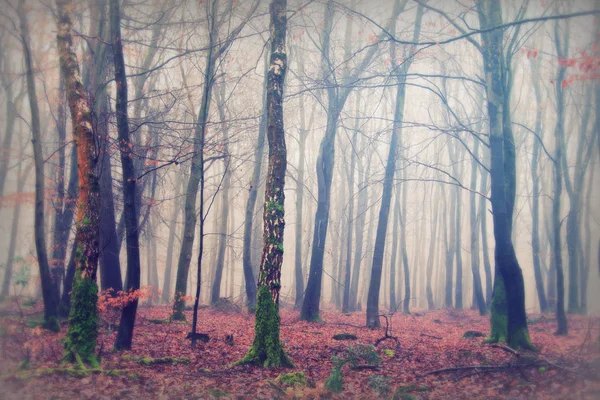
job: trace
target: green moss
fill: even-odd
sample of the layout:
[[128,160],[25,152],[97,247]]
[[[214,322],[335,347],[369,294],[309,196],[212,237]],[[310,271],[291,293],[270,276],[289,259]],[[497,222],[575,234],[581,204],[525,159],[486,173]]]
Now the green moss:
[[341,370],[341,365],[336,365],[333,369],[329,377],[325,381],[325,388],[330,391],[336,393],[340,393],[343,389],[343,378]]
[[137,360],[140,364],[150,366],[150,365],[167,364],[186,364],[190,362],[190,358],[183,358],[163,357],[159,358],[143,357],[139,357]]
[[268,200],[266,204],[267,211],[271,212],[275,211],[282,214],[284,213],[284,206],[280,202],[273,200]]
[[307,382],[304,373],[300,372],[291,372],[293,373],[280,374],[276,379],[277,382],[283,385],[292,386],[305,386]]
[[42,325],[44,328],[52,332],[60,332],[61,327],[58,318],[54,317],[50,317],[49,319],[44,321]]
[[499,272],[495,271],[495,277],[494,286],[491,309],[490,320],[491,330],[490,335],[486,341],[488,343],[502,343],[506,341],[507,333],[507,307],[505,287],[502,276]]
[[389,384],[389,378],[379,375],[374,375],[369,377],[369,386],[377,393],[380,398],[387,398],[391,391]]
[[215,398],[229,397],[229,394],[226,392],[220,389],[216,388],[209,388],[208,391],[209,395]]
[[149,323],[158,324],[167,324],[169,323],[169,319],[149,319],[147,320]]
[[516,350],[522,349],[536,351],[538,350],[532,345],[527,328],[521,328],[511,334],[508,339],[508,346]]
[[97,368],[99,364],[94,354],[97,340],[97,311],[98,289],[96,282],[81,276],[79,270],[74,277],[71,301],[71,309],[69,317],[69,322],[65,344],[65,349],[64,360],[70,362],[76,362],[79,364],[87,364]]
[[384,349],[383,351],[384,355],[389,356],[387,357],[392,357],[396,354],[395,353],[393,350],[389,349]]
[[254,364],[266,367],[293,367],[294,364],[284,352],[280,340],[280,319],[278,307],[274,302],[268,287],[263,285],[259,287],[257,297],[257,306],[255,322],[255,337],[252,346],[244,358],[235,363],[235,365]]

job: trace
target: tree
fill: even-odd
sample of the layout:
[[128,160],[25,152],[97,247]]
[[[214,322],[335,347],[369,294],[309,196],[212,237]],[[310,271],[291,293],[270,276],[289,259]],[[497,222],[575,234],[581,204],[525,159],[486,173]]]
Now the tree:
[[[110,22],[111,42],[114,59],[114,72],[117,93],[116,98],[116,111],[119,149],[121,158],[124,202],[124,213],[126,236],[127,262],[127,268],[125,286],[126,291],[132,293],[140,288],[140,257],[139,246],[138,213],[136,202],[137,184],[133,156],[130,145],[129,124],[127,106],[128,102],[127,83],[120,26],[121,17],[119,0],[110,0]],[[127,350],[131,349],[135,319],[139,299],[135,297],[125,305],[122,310],[119,327],[114,346],[118,350]]]
[[[415,47],[411,46],[409,50],[404,54],[404,60],[399,68],[394,72],[397,86],[393,128],[383,184],[383,191],[373,255],[372,270],[367,303],[366,326],[372,329],[380,326],[379,317],[379,298],[383,261],[383,256],[385,252],[385,245],[394,177],[396,169],[396,159],[400,152],[399,145],[404,115],[404,110],[406,87],[406,75],[412,62]],[[413,41],[417,41],[420,33],[420,28],[423,12],[423,7],[419,6],[416,12],[415,26],[413,36]],[[392,32],[395,31],[397,18],[405,4],[401,5],[400,1],[396,1],[393,13]],[[403,252],[403,262],[406,271],[408,263],[408,258]],[[405,212],[399,217],[405,221]],[[395,68],[395,53],[393,53],[393,64]],[[405,312],[408,309],[405,297]],[[409,277],[405,273],[405,281]],[[403,232],[402,240],[406,239]],[[405,224],[401,221],[401,226]]]
[[[346,101],[359,77],[369,64],[378,50],[378,46],[371,46],[353,71],[346,70],[341,80],[344,85],[338,85],[330,53],[335,1],[329,0],[325,6],[325,11],[323,31],[323,41],[321,51],[321,62],[323,79],[326,84],[327,102],[327,119],[325,133],[320,145],[316,165],[318,189],[313,236],[309,276],[300,315],[301,319],[309,321],[320,321],[319,315],[323,269],[323,261],[328,228],[331,200],[331,185],[333,177],[335,154],[335,142],[338,120]],[[377,39],[381,41],[385,33],[381,33]],[[404,7],[394,7],[399,11]],[[389,31],[389,25],[383,31]],[[398,16],[394,15],[392,20]]]
[[255,327],[255,337],[252,346],[245,357],[237,363],[263,365],[267,367],[290,367],[294,365],[284,352],[280,340],[279,294],[281,286],[281,268],[283,260],[284,206],[284,191],[287,157],[284,130],[282,101],[287,62],[285,42],[287,21],[286,12],[287,0],[273,0],[270,6],[271,53],[267,87],[267,134],[269,146],[269,165],[265,193],[264,220],[264,243],[259,275]]
[[57,0],[58,15],[57,26],[57,38],[60,62],[65,82],[67,97],[72,119],[73,134],[77,148],[77,159],[79,170],[79,194],[77,203],[75,264],[76,270],[73,281],[69,322],[65,344],[65,358],[71,361],[85,362],[94,366],[98,363],[94,354],[97,336],[97,312],[96,305],[98,297],[96,279],[99,251],[99,182],[96,170],[97,158],[97,150],[95,137],[92,127],[92,119],[73,46],[73,30],[71,13],[73,6],[69,0]]
[[[566,71],[566,65],[558,65],[557,76],[555,83],[556,96],[557,118],[554,134],[555,142],[555,149],[553,163],[553,188],[552,207],[553,251],[554,265],[556,269],[557,296],[556,305],[557,329],[556,334],[562,335],[566,335],[568,332],[567,320],[565,315],[564,300],[565,295],[564,290],[564,278],[562,262],[561,237],[561,221],[560,216],[562,188],[562,174],[561,161],[563,149],[564,123],[564,91],[563,83]],[[558,56],[565,58],[568,44],[561,42],[559,31],[559,22],[556,21],[554,27],[554,38]]]
[[542,121],[541,91],[539,81],[535,78],[539,72],[539,59],[534,59],[530,61],[536,104],[535,133],[537,137],[532,138],[534,140],[531,166],[532,186],[532,249],[534,273],[539,304],[541,312],[547,312],[549,307],[545,291],[541,268],[540,255],[539,220],[539,211],[540,195],[538,169],[539,159],[541,151],[541,141],[543,136]]
[[[481,47],[486,75],[486,89],[490,136],[489,140],[491,163],[491,198],[494,226],[496,274],[494,293],[494,297],[506,298],[506,318],[502,314],[502,310],[492,308],[492,340],[498,341],[505,337],[509,346],[515,349],[532,347],[529,337],[525,307],[525,295],[522,271],[518,262],[511,237],[516,178],[515,170],[514,141],[510,125],[509,90],[511,82],[507,74],[507,65],[503,51],[503,31],[498,29],[482,33],[483,44]],[[477,3],[480,25],[482,29],[502,24],[501,4],[491,0],[482,0]],[[494,322],[500,322],[500,326],[494,327]],[[506,327],[504,336],[504,323]]]
[[[223,41],[219,42],[218,37],[218,29],[221,24],[217,22],[217,0],[207,3],[207,16],[209,20],[209,40],[205,71],[205,77],[199,113],[195,124],[193,144],[193,156],[191,162],[191,171],[186,192],[185,202],[184,231],[178,264],[175,291],[175,300],[172,317],[177,320],[184,320],[185,316],[183,312],[185,303],[183,299],[187,290],[187,282],[197,221],[196,198],[199,191],[201,196],[200,203],[200,241],[203,241],[203,224],[204,220],[203,201],[204,167],[204,152],[205,138],[214,81],[216,74],[217,61],[227,50],[240,33],[258,6],[259,1],[255,1],[245,18]],[[197,295],[199,296],[201,274],[202,242],[200,242],[200,254],[198,260]]]
[[39,109],[30,43],[31,42],[25,8],[25,0],[19,0],[17,10],[20,26],[20,37],[25,58],[26,76],[31,117],[31,125],[35,172],[35,218],[34,225],[36,250],[40,274],[44,304],[44,327],[50,330],[58,331],[60,327],[58,321],[58,295],[51,276],[45,237],[44,218],[44,195],[45,191],[44,174],[44,155],[43,155]]

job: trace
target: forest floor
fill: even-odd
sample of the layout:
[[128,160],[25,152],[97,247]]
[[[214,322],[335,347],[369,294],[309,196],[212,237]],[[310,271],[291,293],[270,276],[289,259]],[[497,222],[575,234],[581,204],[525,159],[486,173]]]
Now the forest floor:
[[[17,306],[9,301],[0,304],[0,398],[13,399],[85,398],[98,399],[242,398],[247,399],[295,398],[369,399],[373,398],[416,399],[600,399],[600,319],[581,316],[569,316],[569,336],[554,337],[555,323],[552,315],[530,315],[530,332],[533,344],[541,351],[512,354],[509,349],[483,343],[483,337],[463,338],[466,331],[488,332],[490,322],[475,311],[443,310],[393,315],[391,334],[399,340],[387,339],[372,347],[385,333],[385,329],[369,330],[364,327],[365,313],[344,314],[331,310],[322,311],[323,324],[299,321],[297,311],[281,309],[281,337],[286,351],[296,365],[296,369],[269,369],[230,365],[243,357],[253,341],[253,317],[231,306],[229,310],[200,309],[198,331],[210,335],[210,341],[198,343],[193,350],[185,338],[190,329],[190,324],[168,322],[169,308],[165,306],[140,307],[135,330],[133,351],[120,353],[111,352],[116,332],[104,321],[99,331],[98,350],[101,357],[101,369],[84,371],[60,364],[66,324],[60,333],[47,332],[36,326],[41,316],[41,304]],[[348,360],[342,368],[343,390],[336,394],[324,387],[333,369],[335,360]],[[301,371],[306,381],[290,385],[278,376]],[[354,334],[357,340],[334,340],[333,336],[342,333]],[[437,369],[480,366],[432,373]]]

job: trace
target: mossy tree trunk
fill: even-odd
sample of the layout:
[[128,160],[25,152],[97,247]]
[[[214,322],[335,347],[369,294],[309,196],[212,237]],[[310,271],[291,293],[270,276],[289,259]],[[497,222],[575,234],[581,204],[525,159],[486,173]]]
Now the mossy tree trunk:
[[256,364],[268,367],[290,367],[294,364],[284,353],[280,340],[279,294],[281,286],[281,268],[283,259],[284,211],[284,189],[286,169],[286,148],[284,132],[282,99],[284,80],[287,67],[287,59],[285,41],[287,20],[286,15],[286,0],[273,0],[270,6],[271,55],[267,86],[267,134],[269,146],[269,165],[265,193],[264,220],[264,243],[259,275],[254,343],[244,358],[238,362],[242,364]]
[[99,254],[99,213],[100,209],[99,192],[99,182],[96,170],[97,154],[96,142],[92,128],[92,117],[79,71],[79,66],[73,47],[71,11],[73,7],[69,0],[57,0],[58,17],[57,26],[57,38],[60,62],[63,73],[68,102],[72,118],[73,134],[77,151],[79,190],[75,222],[76,229],[75,271],[71,296],[71,307],[69,315],[69,323],[65,345],[65,360],[88,363],[95,367],[97,363],[94,353],[97,336],[97,291],[96,276]]
[[[511,80],[510,72],[506,66],[510,66],[511,43],[506,59],[503,48],[503,33],[500,29],[482,34],[483,45],[476,44],[483,54],[486,83],[487,105],[490,128],[490,148],[491,201],[493,214],[495,246],[496,280],[501,276],[504,287],[503,291],[499,289],[500,282],[496,283],[494,297],[505,293],[507,306],[506,331],[506,342],[514,349],[532,347],[529,337],[525,307],[525,295],[523,275],[515,251],[511,236],[516,182],[515,149],[510,123],[510,114],[509,99]],[[501,4],[490,0],[481,0],[478,4],[479,19],[481,28],[502,24]],[[495,313],[493,308],[491,321],[500,320],[502,316]]]

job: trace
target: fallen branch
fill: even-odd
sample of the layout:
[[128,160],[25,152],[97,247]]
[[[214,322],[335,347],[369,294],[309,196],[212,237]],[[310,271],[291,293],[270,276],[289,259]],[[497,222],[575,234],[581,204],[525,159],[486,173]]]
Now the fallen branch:
[[431,335],[423,333],[421,333],[420,336],[432,338],[437,339],[441,339],[439,340],[443,339],[442,337]]
[[492,347],[498,348],[503,350],[516,356],[516,357],[520,357],[520,353],[517,351],[508,346],[499,344],[492,344]]
[[379,367],[375,365],[363,364],[359,365],[351,366],[350,369],[355,370],[379,370]]
[[[385,334],[384,337],[378,339],[375,343],[375,347],[376,347],[382,342],[388,339],[394,340],[397,346],[400,346],[400,342],[396,336],[391,335],[391,329],[388,317],[388,315],[384,314],[380,314],[379,316],[384,317],[386,322]],[[390,314],[389,318],[391,318]]]
[[468,371],[473,370],[483,372],[493,372],[506,370],[511,369],[517,369],[535,366],[537,364],[539,364],[539,359],[532,362],[525,364],[513,363],[509,363],[498,365],[477,365],[457,367],[446,368],[430,371],[426,373],[419,376],[420,377],[436,374],[450,372],[464,371]]

